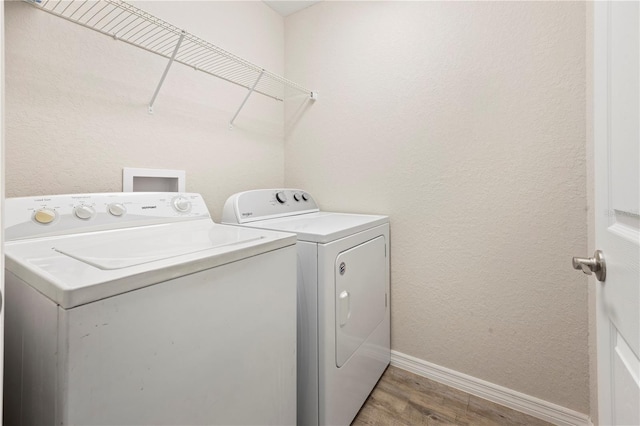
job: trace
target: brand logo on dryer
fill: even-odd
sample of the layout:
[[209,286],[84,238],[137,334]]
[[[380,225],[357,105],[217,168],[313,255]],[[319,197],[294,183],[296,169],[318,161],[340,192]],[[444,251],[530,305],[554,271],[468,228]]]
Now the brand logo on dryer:
[[154,209],[158,207],[155,205],[151,205],[153,206],[143,206],[140,208],[145,209]]

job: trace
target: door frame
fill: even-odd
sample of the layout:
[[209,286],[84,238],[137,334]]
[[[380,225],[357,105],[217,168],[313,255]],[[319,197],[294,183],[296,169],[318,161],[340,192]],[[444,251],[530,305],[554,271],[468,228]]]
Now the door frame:
[[1,270],[0,275],[0,296],[2,297],[0,307],[0,426],[2,423],[3,413],[2,409],[3,393],[3,376],[4,354],[4,255],[4,225],[3,221],[4,213],[5,185],[4,168],[5,156],[5,122],[4,118],[5,114],[5,77],[4,20],[4,0],[0,5],[0,266]]

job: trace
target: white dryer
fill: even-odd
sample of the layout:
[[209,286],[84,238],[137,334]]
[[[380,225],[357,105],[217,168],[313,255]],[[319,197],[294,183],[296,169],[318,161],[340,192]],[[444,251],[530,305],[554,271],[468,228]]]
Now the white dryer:
[[294,424],[296,420],[295,235],[214,224],[200,194],[151,193],[114,193],[45,196],[7,199],[5,203],[6,302],[5,333],[4,423],[14,425],[59,425]]
[[386,216],[364,215],[324,212],[320,211],[314,199],[305,191],[292,189],[267,189],[238,193],[229,198],[224,206],[222,222],[247,227],[297,233],[298,240],[298,425],[349,425],[390,362],[389,255],[389,222]]

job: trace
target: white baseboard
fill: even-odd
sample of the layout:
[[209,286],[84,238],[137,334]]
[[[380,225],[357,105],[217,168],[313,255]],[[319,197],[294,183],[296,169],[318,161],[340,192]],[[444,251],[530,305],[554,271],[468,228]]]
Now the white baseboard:
[[490,401],[552,423],[556,425],[569,426],[592,426],[589,416],[537,398],[452,370],[428,362],[402,353],[391,350],[391,365],[449,386]]

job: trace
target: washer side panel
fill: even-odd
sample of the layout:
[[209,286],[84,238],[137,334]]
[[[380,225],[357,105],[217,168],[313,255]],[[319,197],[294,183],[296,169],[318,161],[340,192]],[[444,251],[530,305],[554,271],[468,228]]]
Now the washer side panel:
[[297,424],[307,426],[318,425],[319,418],[318,395],[318,279],[318,245],[314,243],[297,241],[297,295],[298,299],[297,322],[297,344],[298,352],[297,361],[298,365],[297,374],[298,395],[297,406]]
[[57,305],[28,285],[11,272],[5,269],[5,347],[4,370],[4,425],[31,425],[54,424],[55,419],[57,341]]

